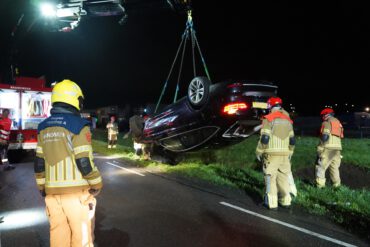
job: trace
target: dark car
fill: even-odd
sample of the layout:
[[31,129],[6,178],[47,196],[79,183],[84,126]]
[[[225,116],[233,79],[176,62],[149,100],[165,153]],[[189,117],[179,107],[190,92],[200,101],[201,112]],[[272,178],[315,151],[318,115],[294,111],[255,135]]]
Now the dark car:
[[187,96],[170,105],[157,114],[151,116],[144,121],[136,116],[131,119],[130,126],[134,135],[139,142],[146,143],[152,143],[156,146],[172,152],[185,152],[202,148],[214,148],[237,143],[257,132],[260,128],[261,120],[261,115],[266,114],[267,105],[267,101],[269,97],[276,95],[277,91],[277,86],[267,82],[245,81],[230,81],[213,84],[205,77],[195,77],[189,84]]

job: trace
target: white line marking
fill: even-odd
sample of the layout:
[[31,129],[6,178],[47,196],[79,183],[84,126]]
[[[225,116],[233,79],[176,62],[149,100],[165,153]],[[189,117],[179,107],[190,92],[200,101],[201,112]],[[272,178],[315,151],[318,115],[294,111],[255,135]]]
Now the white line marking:
[[124,170],[138,175],[141,176],[146,176],[143,174],[130,169],[125,168],[109,162],[107,162],[105,163],[113,166]]
[[272,218],[256,213],[257,212],[250,211],[240,207],[224,202],[220,202],[222,205],[233,208],[237,210],[241,211],[254,216],[270,221],[287,227],[316,237],[322,239],[332,242],[336,244],[348,247],[353,247],[356,245],[349,244],[345,242],[335,239],[326,236],[300,227]]

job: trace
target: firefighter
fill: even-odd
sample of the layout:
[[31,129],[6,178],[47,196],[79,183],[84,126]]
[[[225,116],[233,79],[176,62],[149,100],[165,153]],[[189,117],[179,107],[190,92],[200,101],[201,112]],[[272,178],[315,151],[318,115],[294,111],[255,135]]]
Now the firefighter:
[[344,136],[343,133],[343,129],[342,125],[338,119],[334,117],[334,110],[330,108],[326,108],[321,111],[322,124],[321,127],[319,144],[317,147],[317,162],[315,171],[316,177],[316,183],[317,187],[321,188],[325,186],[326,179],[325,178],[325,172],[329,167],[330,178],[334,187],[339,187],[341,184],[339,169],[341,161],[341,151],[342,149],[341,140]]
[[115,117],[113,116],[110,117],[110,121],[106,126],[106,127],[108,130],[108,148],[116,148],[117,138],[119,132],[118,130],[118,126],[116,122],[115,121]]
[[295,140],[293,128],[293,122],[290,118],[288,113],[282,108],[282,100],[278,97],[270,97],[267,103],[270,114],[263,116],[262,127],[260,137],[256,150],[257,161],[258,159],[263,165],[263,169],[265,184],[265,188],[264,205],[270,209],[276,209],[279,203],[283,207],[289,207],[291,204],[291,194],[295,196],[297,195],[297,191],[294,182],[291,170],[291,157],[292,157],[295,145]]
[[8,117],[9,115],[9,111],[8,109],[4,109],[0,118],[0,165],[7,164],[7,166],[3,169],[7,170],[11,170],[15,168],[15,166],[9,164],[8,157],[7,152],[8,154],[8,149],[10,133],[12,122],[12,120]]
[[99,171],[94,164],[91,142],[91,134],[88,121],[81,118],[80,113],[84,97],[80,87],[75,83],[69,80],[63,80],[53,87],[51,99],[52,105],[51,116],[38,125],[38,141],[34,166],[36,182],[41,195],[45,196],[46,209],[50,224],[50,246],[67,246],[93,246],[96,202],[96,198],[102,187],[102,179]]

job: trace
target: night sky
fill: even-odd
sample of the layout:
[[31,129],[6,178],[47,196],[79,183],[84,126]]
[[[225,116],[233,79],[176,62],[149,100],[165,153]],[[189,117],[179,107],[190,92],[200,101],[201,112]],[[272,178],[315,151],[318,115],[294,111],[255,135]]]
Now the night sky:
[[[356,109],[370,104],[369,88],[370,42],[370,20],[367,8],[353,1],[331,1],[324,4],[303,2],[293,3],[286,1],[215,1],[193,0],[193,14],[195,29],[213,82],[234,79],[267,80],[276,82],[279,87],[279,94],[286,104],[293,103],[301,114],[317,114],[325,104],[354,104]],[[11,41],[10,33],[21,13],[25,13],[25,18],[16,36],[17,60],[21,76],[37,76],[45,75],[48,83],[65,78],[69,78],[77,82],[85,92],[87,108],[112,105],[156,103],[169,70],[185,27],[186,15],[177,13],[168,8],[141,9],[132,4],[127,22],[124,26],[117,25],[117,18],[98,18],[85,20],[75,31],[68,33],[54,33],[43,30],[40,19],[27,33],[27,28],[36,14],[30,1],[22,0],[1,0],[0,32],[1,76],[5,78]],[[184,95],[188,83],[192,77],[189,45],[185,67],[181,95]],[[174,93],[177,75],[176,70],[169,85],[165,100],[169,102]],[[201,76],[205,74],[199,70]]]

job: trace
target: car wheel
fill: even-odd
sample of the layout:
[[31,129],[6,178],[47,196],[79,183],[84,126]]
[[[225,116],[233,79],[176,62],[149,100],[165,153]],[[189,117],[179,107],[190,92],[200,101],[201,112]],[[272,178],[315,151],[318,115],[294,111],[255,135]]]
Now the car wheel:
[[197,77],[193,78],[189,85],[188,90],[188,94],[187,96],[189,101],[192,106],[196,107],[200,107],[204,105],[208,100],[209,94],[209,88],[211,83],[207,77]]

